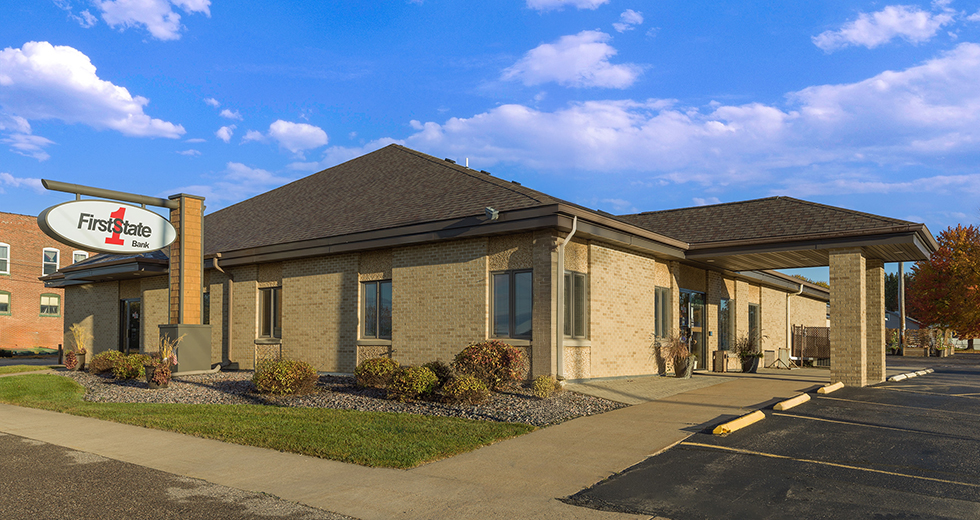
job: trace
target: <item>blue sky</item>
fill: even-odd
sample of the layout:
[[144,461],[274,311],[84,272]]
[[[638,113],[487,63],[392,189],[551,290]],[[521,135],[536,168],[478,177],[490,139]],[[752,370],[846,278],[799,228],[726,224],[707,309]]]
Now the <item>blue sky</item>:
[[576,203],[616,214],[784,195],[927,224],[935,235],[952,224],[980,224],[980,1],[888,2],[692,2],[607,0],[509,0],[473,2],[431,0],[230,2],[219,0],[6,0],[0,24],[0,211],[34,214],[70,196],[40,189],[42,178],[161,196],[184,191],[205,196],[210,212],[393,142],[485,170]]

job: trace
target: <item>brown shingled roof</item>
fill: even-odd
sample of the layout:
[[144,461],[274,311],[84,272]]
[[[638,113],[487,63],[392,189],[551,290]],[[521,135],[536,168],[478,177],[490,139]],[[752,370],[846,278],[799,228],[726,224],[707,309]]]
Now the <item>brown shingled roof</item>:
[[812,235],[836,233],[852,233],[858,235],[864,231],[895,226],[915,225],[915,223],[806,201],[788,197],[771,197],[746,201],[618,216],[619,220],[692,244],[700,244],[750,239],[775,239],[791,237],[799,239]]
[[418,223],[444,220],[483,214],[487,205],[503,212],[563,202],[543,193],[394,144],[205,216],[205,254],[345,235]]

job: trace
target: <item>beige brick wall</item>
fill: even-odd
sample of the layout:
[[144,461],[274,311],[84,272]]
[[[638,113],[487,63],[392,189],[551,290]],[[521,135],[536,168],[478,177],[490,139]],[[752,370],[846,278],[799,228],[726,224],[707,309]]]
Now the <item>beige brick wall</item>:
[[358,279],[363,282],[367,281],[390,280],[392,276],[392,250],[380,250],[360,253],[358,261]]
[[257,333],[258,265],[248,265],[225,269],[235,278],[233,307],[229,312],[234,330],[232,341],[228,348],[230,361],[239,363],[240,369],[254,369],[255,348],[255,340]]
[[73,343],[69,329],[74,323],[80,323],[92,332],[92,348],[90,352],[90,356],[109,350],[119,350],[119,282],[108,282],[108,283],[90,284],[66,287],[64,306],[64,344],[66,348]]
[[867,382],[866,369],[867,365],[866,276],[866,260],[860,248],[831,249],[829,274],[831,289],[831,326],[830,330],[831,350],[831,381],[842,381],[846,386],[865,386]]
[[488,238],[487,251],[487,263],[489,271],[497,271],[513,269],[531,269],[533,262],[533,233],[522,233],[511,235],[496,236]]
[[557,310],[555,304],[557,297],[557,283],[552,282],[557,271],[558,253],[558,235],[549,229],[534,232],[532,250],[533,272],[533,314],[532,323],[533,335],[531,353],[531,376],[557,374],[556,336],[557,332]]
[[141,318],[140,322],[142,343],[140,347],[141,352],[157,352],[159,348],[159,325],[168,323],[167,307],[169,295],[168,280],[163,275],[149,278],[145,278],[140,281]]
[[786,292],[761,286],[761,327],[763,338],[762,346],[763,350],[773,350],[787,347],[786,316]]
[[487,306],[488,290],[487,239],[472,239],[395,249],[393,253],[392,287],[393,297],[392,336],[393,356],[400,364],[420,364],[435,360],[450,362],[460,350],[469,344],[486,338],[488,317]]
[[[358,268],[359,260],[357,254],[344,254],[282,262],[281,266],[283,303],[282,316],[282,352],[285,357],[308,362],[321,371],[338,372],[353,372],[356,360],[356,345],[358,321]],[[393,293],[397,295],[398,288],[393,285]]]
[[590,245],[591,302],[591,377],[608,377],[656,373],[656,366],[651,347],[654,324],[654,300],[656,281],[656,259],[593,242]]
[[807,327],[827,327],[827,322],[826,316],[827,312],[827,302],[811,298],[802,295],[798,296],[794,295],[791,298],[791,320],[793,325],[803,325]]
[[225,336],[227,332],[227,326],[225,318],[227,314],[226,304],[228,277],[216,270],[212,270],[205,273],[206,282],[210,296],[211,348],[212,352],[211,360],[212,364],[226,361],[227,346],[225,342]]
[[679,271],[679,288],[699,292],[706,292],[706,273],[704,270],[685,265],[681,265]]
[[867,384],[873,384],[882,383],[885,379],[885,323],[884,300],[884,277],[883,262],[878,259],[867,259],[866,264],[866,312],[867,334],[866,346],[867,368]]

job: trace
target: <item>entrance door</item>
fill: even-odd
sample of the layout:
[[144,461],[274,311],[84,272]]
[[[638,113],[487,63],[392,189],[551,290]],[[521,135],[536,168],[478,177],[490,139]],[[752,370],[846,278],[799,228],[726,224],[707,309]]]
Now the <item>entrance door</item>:
[[126,355],[140,352],[140,331],[141,299],[125,299],[120,301],[120,323],[121,329],[119,350]]
[[705,339],[705,294],[693,291],[681,290],[679,301],[679,309],[681,338],[688,343],[690,351],[698,356],[698,368],[703,369],[708,366],[707,355],[707,345]]

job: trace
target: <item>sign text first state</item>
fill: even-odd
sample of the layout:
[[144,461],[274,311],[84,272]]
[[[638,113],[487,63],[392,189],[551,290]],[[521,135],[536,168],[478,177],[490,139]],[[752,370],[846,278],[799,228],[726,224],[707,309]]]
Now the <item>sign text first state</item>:
[[135,225],[129,223],[128,220],[123,220],[118,218],[110,219],[95,219],[93,214],[85,213],[81,213],[78,222],[78,229],[82,229],[87,223],[87,229],[91,231],[95,230],[125,235],[150,238],[152,229],[141,222]]

